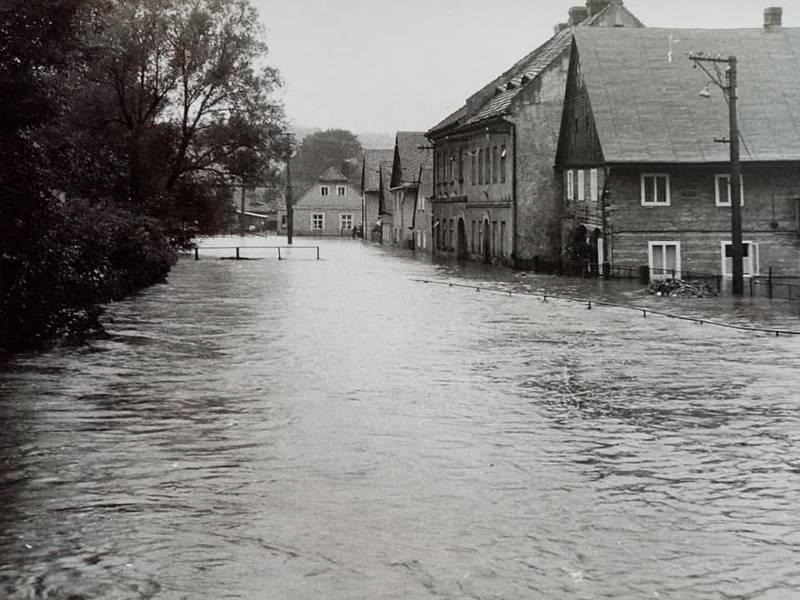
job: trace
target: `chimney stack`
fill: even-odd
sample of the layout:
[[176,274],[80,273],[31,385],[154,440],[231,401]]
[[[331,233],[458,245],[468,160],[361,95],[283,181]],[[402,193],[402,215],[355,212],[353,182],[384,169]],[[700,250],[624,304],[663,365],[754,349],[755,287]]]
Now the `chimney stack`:
[[585,20],[588,16],[588,11],[586,7],[582,6],[574,6],[568,10],[569,16],[569,22],[573,25],[577,25]]
[[586,6],[588,10],[588,16],[590,17],[596,15],[604,9],[610,4],[611,4],[611,0],[586,0]]
[[782,27],[782,7],[769,7],[764,10],[764,30],[767,32],[773,32],[780,31]]
[[554,34],[557,34],[569,27],[571,25],[568,23],[557,23],[554,27]]

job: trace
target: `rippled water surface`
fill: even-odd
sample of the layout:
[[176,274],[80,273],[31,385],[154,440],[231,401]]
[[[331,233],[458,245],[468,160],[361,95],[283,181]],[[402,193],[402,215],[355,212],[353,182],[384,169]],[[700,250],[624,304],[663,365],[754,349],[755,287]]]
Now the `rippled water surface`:
[[[347,240],[322,243],[320,262],[300,248],[279,263],[269,249],[248,251],[263,260],[218,260],[233,251],[205,251],[200,260],[182,259],[167,282],[106,311],[110,339],[8,360],[0,369],[0,598],[111,598],[396,599],[439,598],[789,599],[800,595],[800,338],[739,332],[584,304],[491,293],[486,288],[591,296],[738,322],[800,329],[797,310],[786,304],[645,298],[637,287],[529,276],[428,261]],[[421,283],[416,278],[474,285],[483,291]],[[233,240],[207,240],[205,246],[231,244]]]

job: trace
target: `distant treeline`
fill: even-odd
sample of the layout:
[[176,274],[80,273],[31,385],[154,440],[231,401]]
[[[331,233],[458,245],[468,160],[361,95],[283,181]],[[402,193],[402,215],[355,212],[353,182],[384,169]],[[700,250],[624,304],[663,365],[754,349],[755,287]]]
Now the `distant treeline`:
[[96,330],[100,303],[125,296],[165,278],[181,246],[185,246],[197,232],[216,230],[231,218],[230,184],[256,187],[274,180],[289,148],[282,108],[271,96],[280,82],[278,72],[267,66],[264,33],[248,0],[5,0],[0,7],[0,307],[0,350],[35,348],[55,338]]

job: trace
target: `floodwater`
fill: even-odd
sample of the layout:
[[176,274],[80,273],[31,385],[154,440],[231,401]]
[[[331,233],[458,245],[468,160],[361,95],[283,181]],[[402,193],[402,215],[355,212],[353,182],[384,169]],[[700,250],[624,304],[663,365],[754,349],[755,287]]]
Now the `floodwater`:
[[[0,597],[65,599],[457,599],[790,599],[800,595],[800,338],[741,332],[606,307],[490,292],[488,288],[591,296],[742,323],[800,329],[797,307],[779,302],[653,298],[633,286],[531,276],[426,260],[349,240],[323,241],[319,262],[311,250],[295,249],[287,260],[276,261],[274,249],[244,252],[263,260],[218,260],[233,250],[204,250],[199,261],[183,258],[165,284],[107,309],[108,340],[10,359],[0,368]],[[420,283],[415,278],[471,285],[482,290]],[[237,239],[206,240],[204,247],[237,243]]]

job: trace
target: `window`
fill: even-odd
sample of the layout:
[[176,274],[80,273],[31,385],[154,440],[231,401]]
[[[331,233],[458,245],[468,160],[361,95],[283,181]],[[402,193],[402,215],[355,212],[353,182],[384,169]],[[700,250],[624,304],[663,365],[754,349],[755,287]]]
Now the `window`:
[[351,230],[353,226],[353,215],[350,213],[341,213],[340,216],[340,230]]
[[320,192],[321,196],[328,196],[329,194],[329,187],[327,186],[321,186],[320,188]]
[[418,205],[417,210],[420,211],[424,212],[426,209],[426,200],[425,196],[420,194],[418,197]]
[[491,169],[492,165],[491,156],[491,149],[486,146],[484,154],[485,158],[484,165],[485,163],[484,182],[487,185],[491,183]]
[[458,179],[461,184],[464,179],[464,152],[463,148],[459,149],[458,170]]
[[585,200],[585,175],[584,170],[580,169],[577,172],[577,199],[580,203]]
[[[715,200],[716,206],[731,206],[731,197],[730,174],[717,174],[715,177]],[[744,193],[742,180],[740,177],[740,205],[744,206]]]
[[497,251],[497,242],[498,222],[493,220],[492,225],[492,256],[496,256],[498,252]]
[[484,156],[483,149],[479,149],[478,154],[478,184],[483,184]]
[[285,214],[281,216],[281,226],[283,227],[287,227],[287,214],[286,216]]
[[501,220],[500,226],[499,253],[501,257],[505,255],[504,252],[504,243],[506,235],[506,222]]
[[345,196],[346,194],[346,187],[344,186],[337,186],[337,196]]
[[320,231],[324,229],[324,214],[320,213],[312,213],[311,218],[311,227],[312,231]]
[[680,242],[674,241],[651,241],[649,244],[649,264],[651,280],[662,279],[680,278],[681,265],[680,254]]
[[[742,241],[743,270],[743,276],[750,277],[759,274],[759,253],[758,244],[750,241]],[[728,241],[721,242],[722,273],[723,277],[731,277],[733,272],[732,263],[732,243]]]
[[474,152],[470,152],[471,166],[471,184],[474,185],[476,184],[476,157]]
[[492,149],[492,183],[494,184],[498,182],[498,170],[499,166],[498,161],[498,147],[494,146]]
[[590,196],[589,200],[595,203],[598,199],[598,174],[597,169],[590,169]]
[[426,232],[422,231],[424,232],[421,232],[422,242],[422,248],[425,249],[427,248],[427,239]]
[[574,200],[574,171],[569,169],[566,173],[567,177],[567,200],[572,201]]
[[670,205],[670,188],[669,175],[665,174],[641,174],[641,204],[644,206],[666,206]]
[[502,144],[500,154],[500,179],[501,183],[505,183],[507,179],[507,153],[505,145]]

